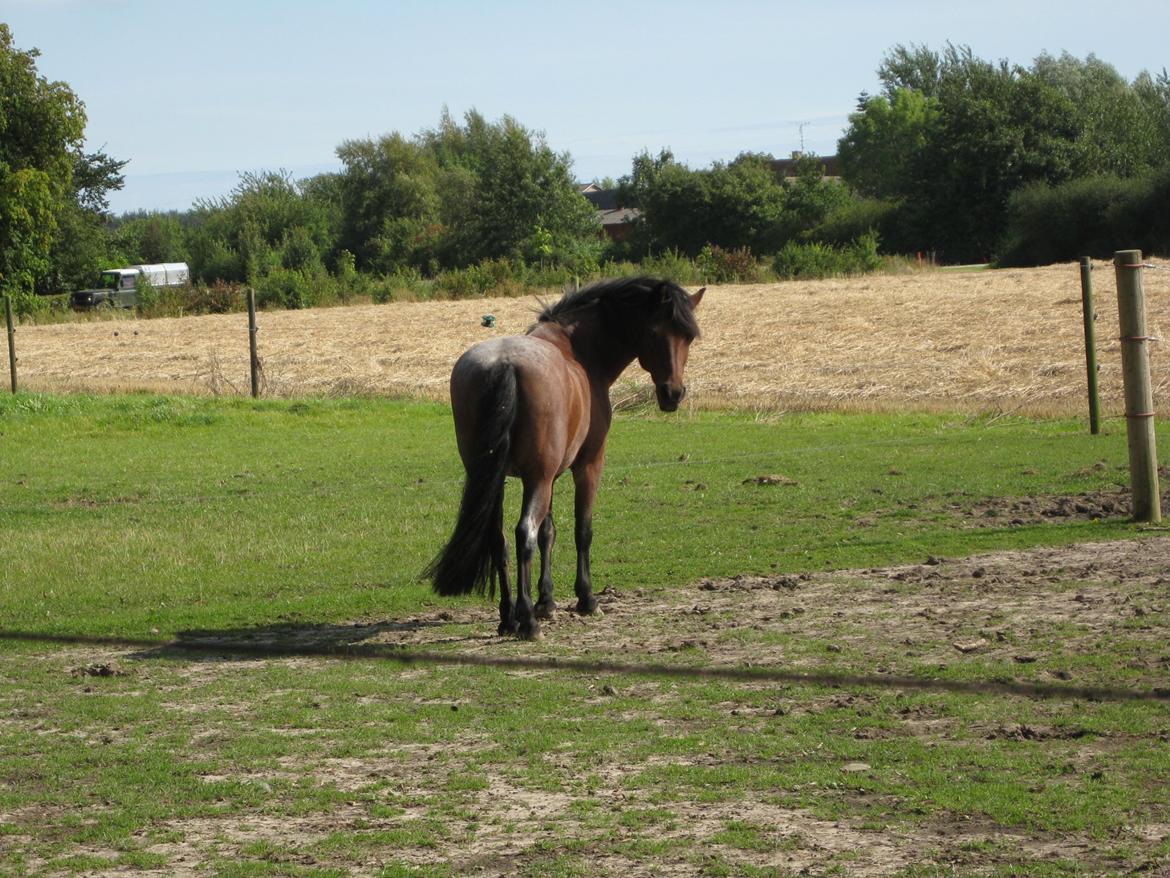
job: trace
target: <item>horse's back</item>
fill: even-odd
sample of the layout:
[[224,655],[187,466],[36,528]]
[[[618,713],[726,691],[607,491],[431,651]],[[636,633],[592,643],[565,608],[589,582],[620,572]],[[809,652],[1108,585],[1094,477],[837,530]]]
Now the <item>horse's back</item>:
[[515,474],[553,469],[556,476],[571,464],[588,431],[589,395],[588,376],[557,344],[528,335],[499,337],[483,341],[468,349],[455,364],[451,378],[451,399],[460,451],[466,461],[474,451],[482,403],[494,393],[493,382],[501,381],[509,371],[516,382],[517,405],[512,454]]

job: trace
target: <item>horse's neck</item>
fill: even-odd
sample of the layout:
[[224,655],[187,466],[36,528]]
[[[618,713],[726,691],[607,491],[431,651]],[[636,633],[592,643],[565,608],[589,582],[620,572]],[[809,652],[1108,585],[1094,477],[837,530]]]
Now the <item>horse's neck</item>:
[[632,348],[627,348],[613,333],[609,331],[596,319],[586,319],[567,328],[575,356],[589,374],[607,387],[611,386],[636,357],[636,351]]
[[540,323],[531,330],[530,334],[543,339],[561,348],[564,353],[578,362],[593,379],[608,388],[634,359],[637,352],[624,349],[623,345],[596,320],[587,318],[568,325],[550,322]]

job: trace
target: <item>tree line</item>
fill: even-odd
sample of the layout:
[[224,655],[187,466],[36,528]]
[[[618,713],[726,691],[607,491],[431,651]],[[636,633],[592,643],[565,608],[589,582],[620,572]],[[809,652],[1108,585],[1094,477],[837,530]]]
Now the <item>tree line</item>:
[[554,151],[541,134],[508,117],[492,122],[473,110],[458,120],[445,111],[432,130],[347,141],[336,148],[341,170],[298,181],[280,170],[244,174],[227,197],[201,200],[186,212],[109,215],[108,196],[123,185],[125,161],[84,149],[85,107],[66,83],[49,82],[36,71],[37,51],[18,49],[7,26],[0,23],[0,289],[27,311],[38,307],[38,295],[92,285],[101,268],[144,262],[187,261],[212,310],[232,284],[252,284],[266,302],[302,308],[328,295],[384,291],[381,281],[445,283],[447,293],[482,292],[510,279],[551,284],[649,260],[666,271],[685,262],[712,280],[750,279],[764,268],[774,276],[873,269],[879,253],[934,252],[942,261],[1046,262],[1123,246],[1170,252],[1170,82],[1165,71],[1128,81],[1100,59],[1042,55],[1029,67],[979,59],[966,47],[895,46],[880,62],[881,93],[861,95],[838,147],[841,178],[826,178],[821,160],[805,155],[783,167],[770,156],[750,153],[694,170],[665,150],[634,155],[629,173],[605,183],[638,217],[620,241],[607,239],[572,176],[572,156]]
[[[877,70],[884,89],[877,96],[862,95],[838,148],[842,175],[856,194],[873,201],[862,209],[864,223],[875,223],[885,231],[886,244],[895,248],[938,251],[949,261],[986,261],[1007,256],[1016,264],[1074,258],[1083,247],[1101,247],[1102,241],[1073,237],[1055,250],[1040,241],[1033,242],[1044,252],[1029,258],[1019,223],[1041,200],[1050,207],[1067,201],[1086,184],[1125,189],[1126,200],[1154,203],[1159,192],[1165,193],[1170,169],[1170,79],[1164,69],[1156,78],[1145,72],[1129,83],[1110,65],[1094,57],[1040,55],[1030,67],[980,60],[966,47],[949,46],[940,53],[921,46],[894,47]],[[1165,219],[1148,229],[1116,227],[1110,248],[1127,245],[1124,234],[1140,234],[1148,247],[1170,253],[1170,230]],[[1082,212],[1066,220],[1098,226],[1091,213]],[[1115,185],[1121,180],[1134,181],[1129,187]]]

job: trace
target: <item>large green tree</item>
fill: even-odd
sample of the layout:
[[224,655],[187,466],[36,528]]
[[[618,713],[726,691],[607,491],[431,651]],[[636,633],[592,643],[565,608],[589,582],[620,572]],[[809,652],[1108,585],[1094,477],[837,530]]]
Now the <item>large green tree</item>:
[[862,95],[856,112],[851,115],[849,127],[837,146],[842,174],[857,191],[866,197],[901,198],[912,190],[916,182],[915,167],[938,121],[938,101],[921,91],[898,85],[890,93],[876,96]]
[[1095,174],[1135,175],[1170,161],[1168,123],[1158,83],[1146,74],[1130,85],[1110,66],[1091,56],[1083,61],[1066,54],[1056,58],[1042,54],[1031,67],[979,60],[968,48],[949,45],[940,53],[921,46],[894,47],[879,66],[883,94],[863,97],[839,145],[844,179],[861,193],[898,203],[900,221],[907,227],[899,237],[914,241],[916,249],[940,251],[948,262],[993,257],[1006,229],[1010,199],[1022,187],[1038,183],[1053,185]]
[[57,218],[71,193],[75,158],[83,142],[85,116],[82,104],[64,82],[50,82],[36,71],[37,50],[16,49],[9,26],[0,22],[0,290],[23,298],[31,295],[38,281],[48,273],[52,248],[58,229]]
[[103,152],[85,153],[78,151],[75,155],[69,194],[62,202],[56,217],[57,231],[51,248],[49,269],[38,285],[45,292],[63,291],[93,284],[99,271],[116,262],[137,261],[143,257],[123,258],[109,234],[108,193],[122,187],[124,180],[121,172],[126,162],[113,159]]
[[822,163],[811,155],[797,160],[795,177],[786,180],[777,169],[771,155],[742,154],[730,163],[716,162],[707,168],[692,169],[676,161],[669,151],[663,151],[656,157],[645,151],[634,158],[631,173],[618,182],[621,201],[641,211],[635,230],[634,249],[642,253],[673,249],[694,257],[708,244],[731,250],[746,247],[758,255],[774,253],[787,241],[820,224],[830,212],[849,197],[841,186],[824,178]]
[[108,192],[121,187],[123,163],[101,152],[85,153],[83,147],[86,117],[83,105],[66,83],[49,81],[37,72],[38,51],[17,49],[9,26],[0,23],[0,289],[15,296],[21,311],[35,306],[34,291],[56,291],[90,280],[106,254],[105,224]]
[[552,151],[540,133],[530,131],[508,116],[493,124],[473,110],[460,123],[444,112],[438,127],[408,138],[397,132],[379,138],[348,141],[337,150],[344,167],[340,175],[343,246],[355,254],[361,267],[387,272],[408,268],[430,271],[445,267],[463,267],[485,259],[564,260],[597,237],[597,226],[591,208],[575,189],[569,156]]
[[341,201],[341,244],[356,256],[360,265],[369,270],[388,272],[409,265],[423,267],[432,259],[440,229],[439,167],[434,156],[400,134],[396,133],[376,139],[365,139],[345,142],[336,151],[344,167],[340,174],[338,191]]
[[1129,177],[1161,164],[1167,156],[1163,134],[1168,121],[1164,113],[1153,112],[1138,83],[1130,84],[1115,68],[1092,55],[1083,60],[1065,53],[1058,57],[1043,54],[1035,60],[1031,73],[1035,79],[1057,90],[1069,100],[1076,128],[1073,147],[1076,176],[1107,174]]
[[1075,172],[1077,126],[1072,102],[1056,88],[1019,68],[977,60],[968,53],[951,51],[938,87],[939,121],[925,147],[919,153],[915,168],[931,248],[939,251],[950,261],[989,261],[1005,228],[1008,199],[1019,186],[1038,180],[1062,181],[1071,178]]
[[193,227],[185,236],[196,274],[208,283],[218,280],[256,282],[278,268],[310,272],[333,254],[337,239],[336,216],[327,197],[320,196],[328,188],[321,182],[299,182],[283,171],[243,173],[235,188],[225,198],[197,201],[192,219]]

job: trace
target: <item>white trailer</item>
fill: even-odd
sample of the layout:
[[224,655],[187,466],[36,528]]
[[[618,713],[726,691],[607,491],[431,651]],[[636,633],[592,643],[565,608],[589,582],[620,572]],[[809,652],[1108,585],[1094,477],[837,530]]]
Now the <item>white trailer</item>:
[[137,272],[139,276],[146,278],[152,286],[176,286],[188,283],[191,277],[187,263],[160,263],[162,264],[138,265],[132,266],[130,270]]

